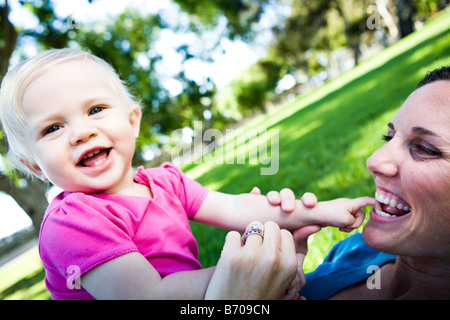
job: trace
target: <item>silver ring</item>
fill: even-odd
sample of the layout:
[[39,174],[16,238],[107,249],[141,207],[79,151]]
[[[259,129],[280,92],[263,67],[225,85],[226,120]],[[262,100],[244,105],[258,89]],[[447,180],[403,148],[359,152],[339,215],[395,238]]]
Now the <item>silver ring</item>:
[[264,240],[264,231],[260,228],[258,224],[252,224],[247,232],[244,234],[243,238],[244,242],[246,240],[248,236],[253,235],[253,234],[261,236]]

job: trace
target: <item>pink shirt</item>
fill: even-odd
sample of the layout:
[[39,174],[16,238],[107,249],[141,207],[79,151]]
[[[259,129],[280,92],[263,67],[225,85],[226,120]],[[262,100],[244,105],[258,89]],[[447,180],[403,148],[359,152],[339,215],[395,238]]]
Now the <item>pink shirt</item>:
[[105,262],[130,252],[138,252],[145,256],[162,277],[175,272],[200,269],[201,265],[198,261],[198,247],[190,228],[189,221],[196,214],[208,192],[205,188],[185,175],[175,166],[165,162],[161,167],[148,169],[139,168],[135,176],[135,182],[149,186],[153,194],[154,199],[113,194],[90,194],[63,192],[54,199],[46,211],[40,232],[39,251],[46,272],[45,283],[53,299],[94,299],[80,284],[79,276]]

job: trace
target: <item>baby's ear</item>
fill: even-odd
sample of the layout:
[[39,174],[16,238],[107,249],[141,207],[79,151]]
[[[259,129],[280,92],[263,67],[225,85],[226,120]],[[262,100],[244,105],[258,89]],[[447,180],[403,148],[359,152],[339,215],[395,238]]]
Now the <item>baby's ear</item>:
[[132,126],[135,134],[135,138],[137,139],[139,135],[140,128],[140,124],[142,115],[141,109],[139,105],[135,104],[136,105],[132,105],[129,109],[129,119],[130,123]]
[[40,168],[37,164],[32,164],[27,161],[23,160],[20,160],[22,164],[26,166],[33,174],[35,176],[41,180],[45,182],[45,181],[49,181],[48,180]]

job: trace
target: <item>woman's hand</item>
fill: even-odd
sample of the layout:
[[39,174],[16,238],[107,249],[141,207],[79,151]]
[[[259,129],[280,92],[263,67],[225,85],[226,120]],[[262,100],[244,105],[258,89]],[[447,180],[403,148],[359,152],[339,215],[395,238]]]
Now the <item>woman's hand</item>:
[[302,257],[296,255],[293,238],[290,232],[280,229],[277,224],[270,222],[264,223],[255,222],[250,225],[256,223],[264,233],[263,237],[258,232],[250,233],[243,242],[239,233],[233,231],[228,233],[222,253],[205,295],[205,299],[275,299],[288,298],[293,299],[297,298],[300,286],[304,285],[304,277],[298,276],[302,269]]
[[[295,208],[295,194],[290,188],[284,188],[278,192],[279,191],[269,191],[266,196],[270,204],[277,206],[281,206],[282,210],[287,213],[293,212]],[[302,203],[308,208],[312,208],[316,206],[318,201],[316,196],[312,193],[306,191],[301,198]],[[251,191],[251,194],[259,195],[262,193],[258,187],[254,187]]]
[[[279,191],[281,192],[273,191],[269,191],[266,196],[270,204],[275,205],[275,206],[280,205],[284,212],[291,213],[295,208],[295,194],[291,189],[285,188]],[[293,234],[294,241],[297,253],[301,255],[301,261],[303,262],[304,257],[307,253],[307,241],[309,236],[321,230],[321,225],[310,225],[308,226],[302,227],[294,231]],[[301,198],[302,203],[309,208],[313,208],[317,205],[318,201],[316,196],[312,193],[306,191]],[[258,195],[262,193],[258,187],[254,187],[250,193]]]

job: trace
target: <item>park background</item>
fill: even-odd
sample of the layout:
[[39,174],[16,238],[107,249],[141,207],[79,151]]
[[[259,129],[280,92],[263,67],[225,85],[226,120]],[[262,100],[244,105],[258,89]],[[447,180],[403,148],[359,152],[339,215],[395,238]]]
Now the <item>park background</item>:
[[[12,66],[41,50],[53,47],[72,47],[90,51],[111,63],[141,101],[144,111],[141,135],[138,142],[134,165],[155,166],[164,161],[175,161],[191,177],[211,189],[235,194],[249,191],[256,185],[264,192],[289,187],[300,197],[305,191],[314,192],[320,200],[374,194],[374,183],[364,164],[369,155],[383,144],[381,137],[394,113],[426,72],[443,65],[450,65],[450,18],[449,1],[431,0],[348,1],[266,0],[208,0],[122,1],[77,1],[77,9],[71,1],[5,1],[0,1],[1,19],[0,41],[1,77]],[[0,151],[1,157],[0,190],[14,198],[29,218],[29,225],[0,239],[0,299],[50,299],[43,282],[44,274],[35,243],[43,214],[54,189],[38,180],[27,181],[16,172],[11,172],[4,156],[7,150],[6,139],[0,132]],[[275,175],[261,175],[262,159],[250,159],[260,144],[259,135],[250,136],[244,144],[236,143],[238,137],[232,134],[208,141],[196,138],[212,128],[224,133],[230,128],[250,132],[279,131],[278,149],[267,140],[271,156],[277,156],[279,167]],[[200,260],[205,267],[214,265],[219,258],[226,231],[192,222],[192,229],[199,243]],[[319,264],[333,244],[348,235],[331,228],[325,228],[310,238],[305,270],[310,272]],[[244,154],[246,161],[241,164],[231,161],[214,161],[201,151],[212,145],[214,154]],[[173,150],[181,145],[197,150],[195,164],[173,156]],[[2,203],[2,217],[12,218],[7,215],[12,209]],[[202,121],[201,132],[194,131],[196,121]],[[30,247],[24,254],[17,255],[17,250]]]

